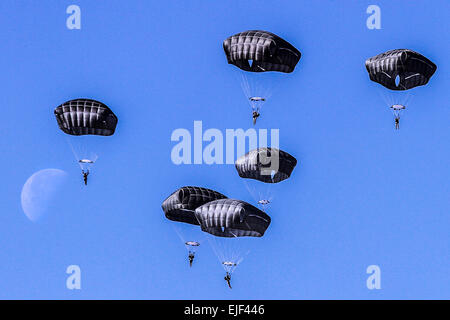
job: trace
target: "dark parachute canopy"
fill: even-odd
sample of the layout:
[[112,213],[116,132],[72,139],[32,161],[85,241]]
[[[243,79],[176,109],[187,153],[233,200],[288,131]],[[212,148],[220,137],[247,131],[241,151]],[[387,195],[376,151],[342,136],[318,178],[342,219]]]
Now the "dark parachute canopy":
[[241,200],[229,199],[221,199],[209,202],[199,207],[195,211],[195,215],[200,224],[202,230],[218,237],[245,237],[243,236],[259,237],[263,236],[271,221],[271,219],[267,214],[253,206]]
[[226,196],[218,192],[206,188],[191,186],[186,186],[181,188],[180,188],[174,192],[167,198],[166,198],[162,204],[162,208],[166,216],[169,220],[188,223],[190,224],[199,225],[194,213],[195,209],[204,204],[214,200],[227,198]]
[[[427,84],[429,80],[436,70],[437,68],[435,64],[425,57],[418,53],[408,49],[396,49],[377,55],[366,60],[365,65],[371,80],[378,83],[391,90],[406,90]],[[396,82],[397,75],[399,78],[398,86]]]
[[94,135],[109,136],[114,134],[118,120],[114,113],[104,104],[98,101],[90,99],[75,99],[66,102],[54,109],[54,112],[59,128],[67,134],[76,136],[85,135]]
[[[262,148],[255,149],[236,160],[235,165],[237,171],[240,177],[245,178],[258,180],[267,183],[277,183],[289,178],[298,161],[292,156],[286,152],[275,148],[264,147]],[[274,167],[279,169],[272,171],[271,165],[274,165]],[[276,162],[278,162],[278,167],[276,163]]]
[[223,43],[223,47],[229,64],[232,64],[245,71],[256,72],[275,71],[287,73],[292,73],[302,54],[296,48],[286,41],[274,34],[266,31],[254,30],[239,33],[229,37]]

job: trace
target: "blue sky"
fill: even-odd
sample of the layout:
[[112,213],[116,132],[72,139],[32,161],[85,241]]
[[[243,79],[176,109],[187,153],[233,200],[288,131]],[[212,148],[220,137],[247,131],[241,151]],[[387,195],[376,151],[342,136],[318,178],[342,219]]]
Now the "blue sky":
[[[0,298],[51,299],[355,299],[450,298],[449,118],[449,39],[448,1],[282,1],[112,1],[3,1],[0,5],[2,115],[0,119],[2,180],[0,187]],[[203,128],[250,128],[250,109],[235,78],[236,69],[228,65],[221,44],[227,36],[249,29],[269,30],[289,41],[302,52],[302,59],[264,108],[258,128],[279,128],[281,147],[300,161],[290,179],[276,186],[276,197],[268,213],[273,220],[265,236],[250,243],[250,253],[233,275],[233,291],[226,287],[221,266],[207,242],[200,248],[194,268],[187,267],[186,252],[170,221],[165,219],[160,204],[172,192],[185,184],[212,188],[234,198],[253,201],[232,165],[174,165],[170,159],[172,131],[180,127],[192,130],[195,119],[203,121]],[[64,101],[80,97],[97,99],[108,105],[119,118],[116,134],[99,147],[101,154],[87,187],[83,187],[80,173],[64,135],[58,130],[52,109]],[[381,86],[368,80],[364,59],[394,48],[410,48],[425,55],[439,67],[427,86],[413,89],[413,99],[397,133],[393,128],[393,117],[379,94]],[[20,205],[21,187],[32,174],[47,167],[67,171],[68,177],[45,216],[37,224],[28,220]],[[67,265],[79,265],[82,271],[82,289],[70,291],[65,286]],[[67,30],[65,8],[72,4],[81,6],[82,30]],[[382,30],[366,29],[366,8],[372,3],[381,7]],[[373,264],[381,266],[381,290],[366,289],[366,267]]]

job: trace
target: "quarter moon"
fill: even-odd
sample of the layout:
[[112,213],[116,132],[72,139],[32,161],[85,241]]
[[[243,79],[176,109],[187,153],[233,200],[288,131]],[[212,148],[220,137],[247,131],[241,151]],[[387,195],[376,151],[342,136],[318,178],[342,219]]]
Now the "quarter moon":
[[29,220],[36,222],[48,211],[58,191],[61,187],[67,177],[67,173],[65,171],[58,169],[51,168],[41,170],[35,173],[27,179],[22,189],[21,196],[21,204],[23,211]]

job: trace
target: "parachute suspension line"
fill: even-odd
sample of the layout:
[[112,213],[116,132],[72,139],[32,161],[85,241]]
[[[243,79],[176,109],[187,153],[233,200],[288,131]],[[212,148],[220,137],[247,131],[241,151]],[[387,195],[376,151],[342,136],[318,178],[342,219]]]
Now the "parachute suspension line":
[[226,260],[223,248],[220,248],[218,241],[217,242],[214,238],[210,237],[209,239],[208,237],[208,242],[213,250],[213,251],[218,259],[219,263],[221,264]]
[[[388,102],[385,98],[385,101],[387,105],[391,110],[394,117],[394,119],[399,119],[403,116],[404,110],[406,107],[410,106],[410,103],[413,97],[413,94],[409,91],[401,91],[396,93],[390,92],[386,92],[384,93],[384,97],[389,98]],[[402,107],[404,108],[399,108]]]
[[259,108],[256,108],[255,104],[253,103],[252,99],[255,93],[255,91],[252,84],[250,83],[251,81],[247,75],[245,73],[241,72],[241,87],[245,96],[247,100],[247,101],[252,109],[252,112],[257,111],[255,112],[259,112]]
[[249,83],[247,78],[244,73],[240,73],[241,79],[241,87],[247,99],[249,99],[251,96],[251,92]]
[[259,194],[258,194],[255,192],[257,191],[252,188],[251,187],[247,181],[248,180],[244,180],[244,185],[245,183],[246,188],[251,195],[255,201],[259,201],[260,199]]
[[410,103],[414,95],[409,91],[392,92],[388,92],[384,91],[379,91],[380,96],[381,96],[388,108],[390,108],[392,112],[394,119],[396,122],[396,128],[398,128],[397,122],[403,117],[404,109],[400,109],[393,106],[403,106],[405,107],[410,106]]
[[186,238],[185,240],[182,234],[175,225],[172,225],[173,228],[176,233],[182,242],[182,243],[186,243]]
[[271,96],[271,88],[262,84],[262,80],[260,79],[262,75],[258,74],[250,74],[240,71],[241,81],[241,87],[244,94],[253,111],[259,112],[261,110],[262,106],[267,99]]
[[392,110],[394,117],[394,118],[399,119],[400,117],[400,111],[395,109],[393,109],[393,112]]
[[243,260],[243,257],[240,258],[236,260],[227,261],[223,261],[222,264],[224,269],[228,274],[232,275],[235,270],[238,266]]
[[379,90],[378,93],[384,102],[386,106],[391,107],[394,103],[393,96],[389,93],[383,90],[384,91]]
[[209,237],[208,240],[219,262],[226,272],[229,272],[231,275],[237,267],[244,259],[245,255],[250,251],[244,252],[245,251],[241,244],[242,240],[237,237],[232,238],[220,237]]
[[241,78],[241,87],[245,97],[250,105],[250,106],[252,109],[252,113],[259,113],[259,107],[257,110],[251,100],[252,96],[252,91],[250,87],[249,80],[245,73],[241,72],[240,74]]
[[[264,211],[273,200],[273,193],[272,184],[268,183],[264,183],[257,181],[249,181],[246,179],[243,180],[247,190],[250,194],[257,205],[259,207]],[[254,185],[257,184],[257,187]]]
[[[73,145],[69,138],[67,137],[66,136],[66,140],[69,145],[74,156],[77,161],[77,163],[80,159],[80,158],[75,150]],[[81,163],[80,166],[81,168]]]
[[[98,158],[98,156],[95,152],[91,151],[89,151],[87,147],[83,143],[82,141],[77,141],[80,142],[74,145],[73,141],[70,137],[66,137],[66,140],[70,147],[74,157],[81,169],[81,170],[85,171],[90,170],[93,165],[94,165]],[[82,137],[78,137],[78,140],[83,140]]]
[[407,92],[403,99],[401,103],[401,105],[408,106],[410,106],[410,103],[413,97],[413,93],[412,95],[411,91],[407,91]]
[[195,254],[197,250],[196,249],[200,244],[197,240],[192,238],[188,238],[183,234],[178,226],[172,225],[173,228],[180,240],[188,251],[189,253],[193,253]]

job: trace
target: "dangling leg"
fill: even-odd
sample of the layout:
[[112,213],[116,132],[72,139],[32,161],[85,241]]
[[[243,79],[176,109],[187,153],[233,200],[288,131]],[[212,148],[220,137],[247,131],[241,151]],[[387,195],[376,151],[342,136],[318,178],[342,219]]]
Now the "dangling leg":
[[189,257],[189,264],[191,268],[192,266],[192,265],[195,255],[194,253],[190,251],[189,254],[188,259]]
[[224,278],[227,282],[228,285],[230,289],[232,289],[230,281],[231,279],[229,272],[227,272],[225,278]]
[[253,108],[252,117],[253,115],[253,125],[257,124],[256,123],[257,118],[260,116],[259,109],[260,108]]
[[84,184],[87,185],[87,177],[88,173],[83,170],[82,171],[83,176]]

